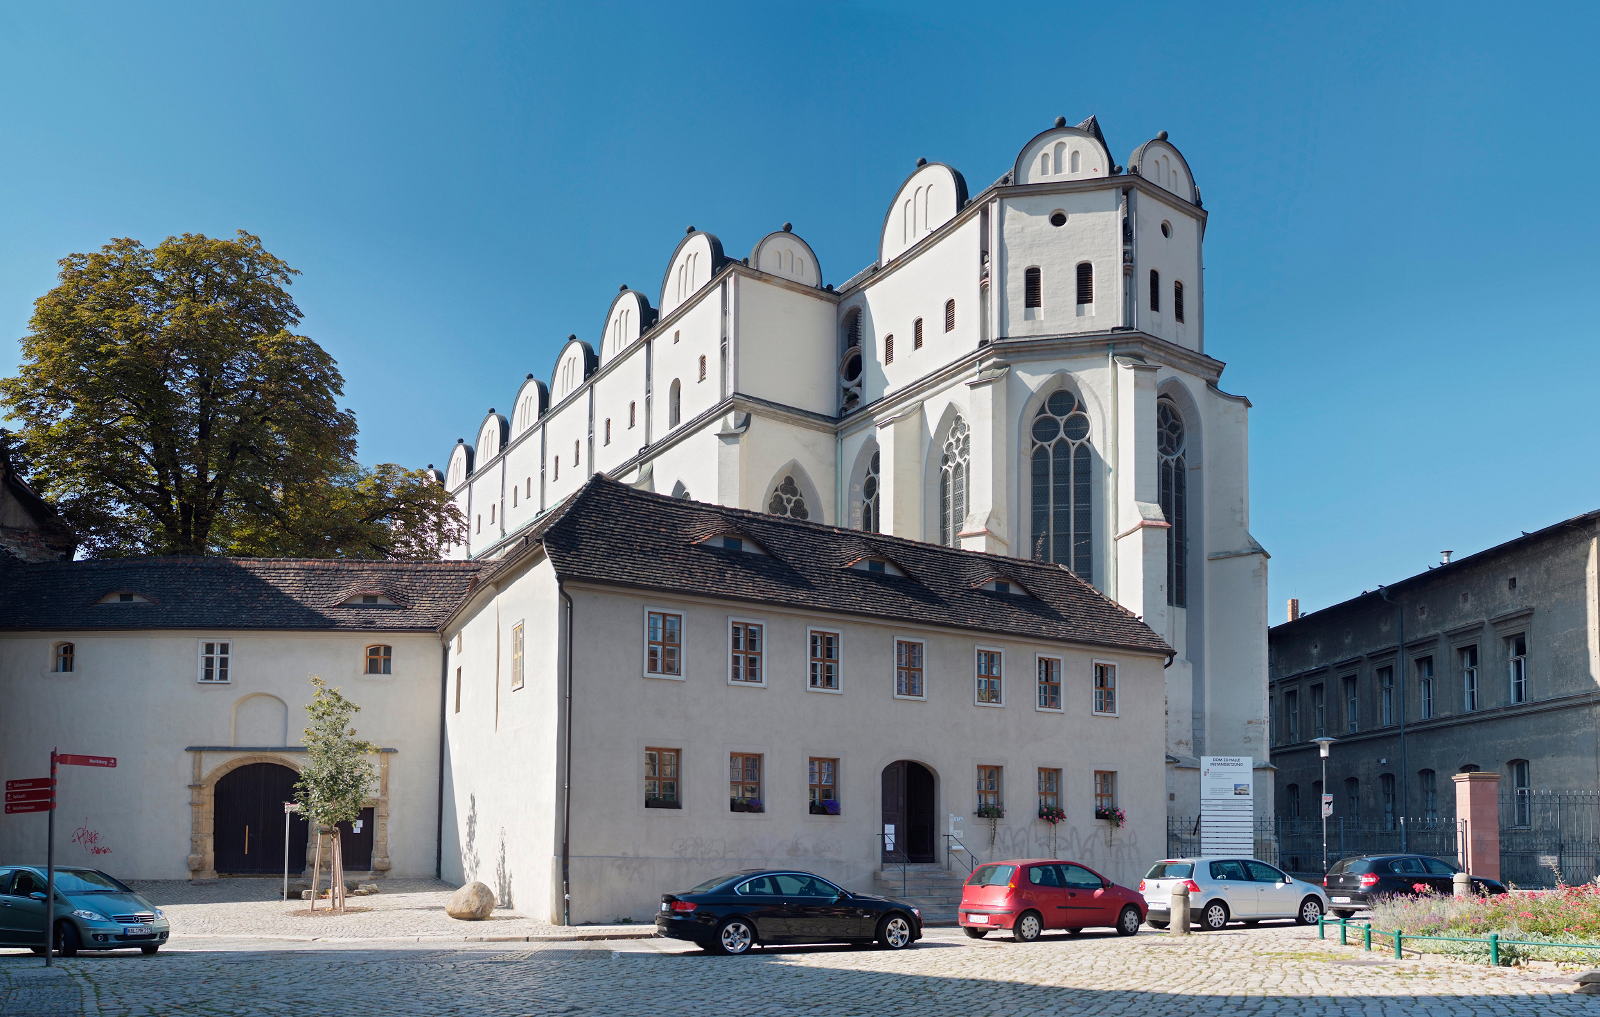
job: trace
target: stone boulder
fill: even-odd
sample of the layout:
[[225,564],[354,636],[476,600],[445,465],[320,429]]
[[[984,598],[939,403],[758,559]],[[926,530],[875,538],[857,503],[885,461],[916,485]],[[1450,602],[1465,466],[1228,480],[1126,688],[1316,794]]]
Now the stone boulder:
[[446,905],[446,912],[450,917],[462,920],[484,920],[490,916],[496,906],[496,899],[492,890],[481,882],[471,882],[456,890]]

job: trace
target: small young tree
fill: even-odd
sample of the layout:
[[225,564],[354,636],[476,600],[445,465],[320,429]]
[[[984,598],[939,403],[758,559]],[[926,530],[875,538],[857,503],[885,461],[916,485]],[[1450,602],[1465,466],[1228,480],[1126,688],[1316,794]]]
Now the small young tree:
[[376,767],[370,755],[378,750],[374,744],[357,738],[350,721],[360,708],[345,698],[338,689],[329,687],[320,676],[311,676],[313,695],[307,710],[311,722],[303,733],[308,755],[295,789],[296,798],[318,839],[312,885],[312,909],[316,902],[323,830],[331,831],[330,902],[334,911],[344,910],[344,876],[338,824],[357,820],[376,777]]

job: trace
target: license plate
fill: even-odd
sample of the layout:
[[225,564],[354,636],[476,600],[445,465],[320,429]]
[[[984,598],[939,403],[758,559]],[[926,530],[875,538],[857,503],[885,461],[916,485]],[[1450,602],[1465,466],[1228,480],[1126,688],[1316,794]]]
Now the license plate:
[[1349,903],[1351,899],[1347,896],[1334,896],[1330,898],[1333,903]]
[[133,926],[129,927],[124,927],[124,935],[128,937],[145,937],[153,934],[151,928],[144,926]]
[[967,917],[970,922],[977,924],[988,924],[988,916],[980,914],[969,914]]

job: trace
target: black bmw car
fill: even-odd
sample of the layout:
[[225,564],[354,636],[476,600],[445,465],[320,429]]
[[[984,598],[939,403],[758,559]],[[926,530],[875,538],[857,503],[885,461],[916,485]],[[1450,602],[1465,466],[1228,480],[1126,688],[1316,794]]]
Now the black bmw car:
[[656,921],[658,935],[690,941],[711,952],[742,955],[757,945],[836,942],[877,943],[888,949],[905,949],[923,936],[920,910],[897,900],[850,892],[814,874],[799,871],[751,869],[718,876],[681,893],[663,895]]
[[[1358,909],[1367,908],[1377,897],[1398,895],[1414,895],[1424,891],[1447,896],[1452,893],[1454,875],[1462,870],[1452,863],[1430,856],[1409,854],[1359,856],[1342,859],[1332,866],[1323,881],[1330,904],[1330,911],[1337,917],[1348,917]],[[1479,876],[1470,876],[1474,894],[1498,895],[1507,892],[1507,887],[1499,881]]]

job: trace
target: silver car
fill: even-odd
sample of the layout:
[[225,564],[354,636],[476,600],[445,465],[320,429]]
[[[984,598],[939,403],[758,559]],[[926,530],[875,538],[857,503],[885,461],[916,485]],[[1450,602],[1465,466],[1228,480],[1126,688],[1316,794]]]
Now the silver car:
[[1191,921],[1198,922],[1204,930],[1221,930],[1231,921],[1242,921],[1249,926],[1266,919],[1293,919],[1301,924],[1314,924],[1328,910],[1328,901],[1321,886],[1293,878],[1274,866],[1253,858],[1204,857],[1162,860],[1153,864],[1138,886],[1148,905],[1147,924],[1162,930],[1170,925],[1170,899],[1175,883],[1187,883]]

